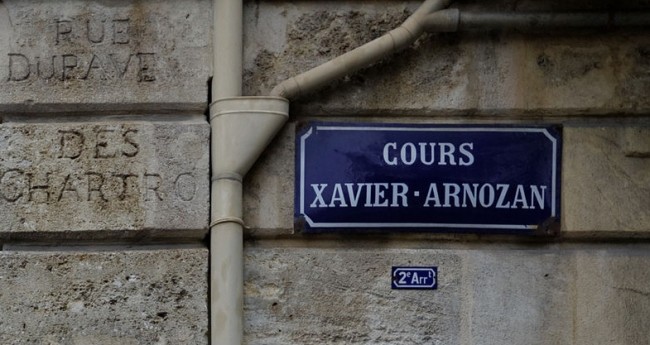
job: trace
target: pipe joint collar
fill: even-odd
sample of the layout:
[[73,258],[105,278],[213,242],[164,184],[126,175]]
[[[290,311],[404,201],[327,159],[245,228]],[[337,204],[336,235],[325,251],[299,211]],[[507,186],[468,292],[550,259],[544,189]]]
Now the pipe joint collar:
[[460,11],[457,9],[445,9],[430,14],[423,19],[423,25],[426,31],[431,32],[457,32],[460,24]]
[[227,223],[235,223],[240,225],[245,228],[247,228],[244,223],[244,222],[241,218],[237,217],[222,217],[212,221],[209,226],[210,230],[220,224]]
[[210,120],[212,121],[219,116],[224,115],[250,114],[253,115],[276,115],[288,118],[288,100],[282,97],[272,96],[264,96],[252,97],[238,97],[218,99],[210,104]]
[[213,175],[210,181],[215,182],[219,180],[230,180],[240,182],[242,182],[243,178],[241,174],[235,173],[219,173],[221,174]]
[[270,95],[289,99],[301,96],[302,92],[300,85],[297,81],[295,77],[292,77],[279,84],[271,90]]

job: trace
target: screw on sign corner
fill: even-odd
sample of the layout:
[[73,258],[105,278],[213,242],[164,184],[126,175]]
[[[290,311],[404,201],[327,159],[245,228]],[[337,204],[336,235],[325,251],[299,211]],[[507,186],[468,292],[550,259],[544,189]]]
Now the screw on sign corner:
[[554,237],[560,235],[560,223],[559,218],[555,217],[550,217],[538,225],[534,232],[535,235],[544,236],[552,236]]

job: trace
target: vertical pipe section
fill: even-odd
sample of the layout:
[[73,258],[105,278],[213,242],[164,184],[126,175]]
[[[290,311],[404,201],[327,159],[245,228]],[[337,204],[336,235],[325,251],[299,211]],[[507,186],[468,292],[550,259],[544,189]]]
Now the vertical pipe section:
[[243,235],[241,219],[242,215],[242,185],[241,178],[232,178],[219,178],[213,181],[211,193],[212,211],[212,219],[218,219],[223,220],[213,224],[210,235],[210,278],[211,304],[210,309],[211,337],[211,345],[241,345],[243,336]]
[[219,99],[240,96],[242,91],[243,29],[243,0],[213,0],[213,69],[212,92],[212,100],[215,101]]
[[[213,175],[211,187],[210,265],[210,343],[214,345],[242,345],[243,328],[243,226],[240,222],[227,219],[242,219],[242,181]],[[212,100],[218,100],[224,98],[240,96],[242,87],[243,34],[243,0],[213,0],[213,63]],[[215,144],[216,121],[211,121],[213,147]],[[212,170],[214,174],[215,161],[221,158],[213,154],[211,158]],[[212,147],[212,152],[219,152]],[[225,221],[214,222],[220,219]]]

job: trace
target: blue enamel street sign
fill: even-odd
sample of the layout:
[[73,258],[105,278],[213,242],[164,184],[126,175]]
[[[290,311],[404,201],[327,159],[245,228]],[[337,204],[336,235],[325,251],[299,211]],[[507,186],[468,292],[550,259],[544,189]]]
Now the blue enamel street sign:
[[561,132],[559,127],[511,126],[450,126],[383,124],[308,123],[297,132],[295,206],[296,226],[310,232],[362,230],[385,231],[424,231],[447,232],[535,233],[541,224],[556,223],[559,217]]
[[429,290],[433,290],[437,289],[437,267],[433,266],[431,267],[392,267],[391,284],[392,289],[408,289]]

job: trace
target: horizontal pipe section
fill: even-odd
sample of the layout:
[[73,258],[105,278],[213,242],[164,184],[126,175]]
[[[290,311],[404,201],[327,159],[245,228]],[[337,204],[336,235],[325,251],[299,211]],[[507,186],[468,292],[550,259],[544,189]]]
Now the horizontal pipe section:
[[[451,9],[430,14],[425,20],[426,31],[433,32],[442,32],[499,29],[505,30],[510,29],[525,31],[538,31],[550,29],[604,28],[635,27],[650,26],[650,12],[587,12],[565,13],[493,13],[465,12]],[[457,26],[454,31],[454,22]]]
[[609,21],[609,15],[596,13],[576,13],[574,14],[564,13],[479,13],[461,12],[459,20],[459,30],[498,29],[507,29],[530,30],[553,28],[598,27],[607,26]]

